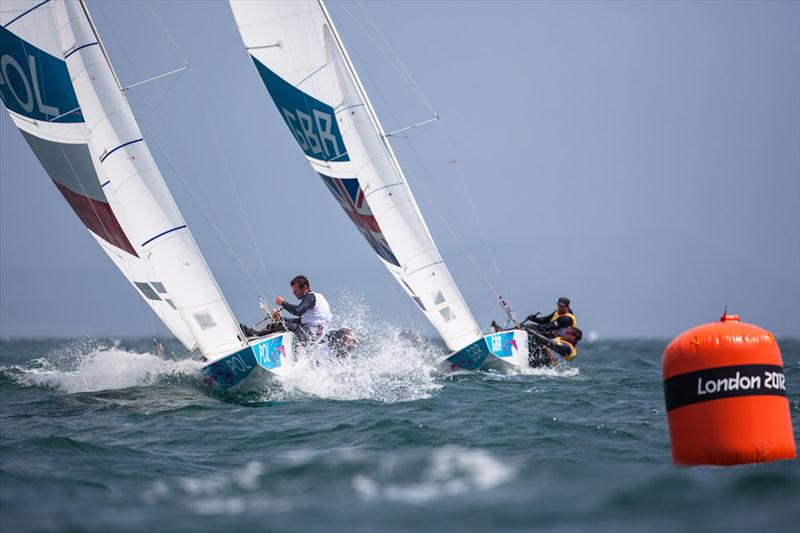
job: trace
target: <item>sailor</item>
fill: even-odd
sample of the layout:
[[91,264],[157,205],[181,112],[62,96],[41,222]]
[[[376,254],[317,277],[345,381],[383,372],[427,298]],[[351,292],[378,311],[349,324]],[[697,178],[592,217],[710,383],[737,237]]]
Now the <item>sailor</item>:
[[[582,339],[582,332],[577,327],[577,323],[574,313],[571,308],[569,298],[560,297],[557,302],[557,309],[542,318],[536,313],[527,317],[521,324],[529,333],[529,338],[531,346],[544,344],[536,341],[545,340],[544,346],[561,356],[569,362],[577,356],[576,344]],[[553,363],[553,358],[549,356],[550,362]],[[525,324],[532,321],[532,324]]]
[[[300,300],[300,304],[293,304],[288,302],[281,296],[276,297],[275,304],[299,318],[281,318],[279,309],[271,314],[273,322],[261,330],[256,330],[243,324],[239,324],[244,333],[249,337],[263,336],[280,331],[288,330],[294,333],[300,342],[304,344],[310,341],[321,340],[332,319],[329,303],[321,293],[310,291],[310,282],[306,276],[298,275],[291,280],[290,286],[295,297]],[[265,311],[269,310],[264,306]]]
[[287,302],[281,295],[276,298],[275,303],[298,318],[294,319],[284,319],[287,329],[296,334],[300,343],[305,343],[311,340],[321,340],[333,317],[332,316],[329,304],[323,295],[317,292],[311,292],[309,279],[301,274],[291,279],[290,286],[295,297],[301,301],[298,305]]

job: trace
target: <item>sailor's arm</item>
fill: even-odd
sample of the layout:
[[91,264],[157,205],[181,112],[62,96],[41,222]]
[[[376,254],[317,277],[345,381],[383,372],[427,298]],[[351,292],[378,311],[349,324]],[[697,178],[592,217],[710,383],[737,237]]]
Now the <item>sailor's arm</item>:
[[281,304],[283,309],[296,316],[302,316],[307,311],[313,308],[316,304],[316,299],[314,293],[309,293],[304,296],[300,304],[292,304],[286,301]]
[[545,331],[550,331],[562,328],[573,326],[574,322],[571,317],[567,316],[560,316],[554,321],[550,321],[540,326],[540,330]]
[[531,319],[538,324],[546,324],[550,323],[556,311],[553,311],[553,312],[543,317],[541,316],[537,316],[533,318]]

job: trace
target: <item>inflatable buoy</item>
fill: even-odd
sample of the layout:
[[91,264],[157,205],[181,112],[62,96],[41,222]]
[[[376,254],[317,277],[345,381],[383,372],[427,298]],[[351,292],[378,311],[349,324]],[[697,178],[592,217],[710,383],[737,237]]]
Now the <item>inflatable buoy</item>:
[[780,350],[771,333],[753,325],[740,323],[738,315],[729,315],[725,312],[719,322],[702,325],[684,332],[671,342],[663,352],[662,371],[673,460],[674,464],[706,464],[727,465],[791,459],[797,457]]

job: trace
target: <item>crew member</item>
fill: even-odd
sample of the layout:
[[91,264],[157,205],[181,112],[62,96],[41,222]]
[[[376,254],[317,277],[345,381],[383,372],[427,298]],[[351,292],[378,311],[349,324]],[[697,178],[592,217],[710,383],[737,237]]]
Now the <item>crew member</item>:
[[321,340],[331,321],[332,317],[329,304],[323,295],[317,292],[311,292],[309,279],[301,274],[291,279],[290,286],[295,297],[300,300],[300,304],[293,304],[288,302],[281,296],[276,297],[275,303],[298,318],[284,318],[282,322],[278,309],[272,316],[274,322],[261,330],[256,330],[245,325],[240,325],[244,333],[249,337],[262,336],[279,331],[286,329],[294,333],[297,337],[299,342],[304,343],[313,340]]
[[559,297],[556,310],[544,317],[540,317],[538,313],[528,316],[522,324],[529,322],[535,323],[523,327],[527,330],[545,337],[551,341],[547,345],[569,362],[577,356],[576,346],[582,337],[582,332],[577,327],[577,321],[571,308],[569,298]]
[[311,292],[309,279],[302,275],[297,275],[290,283],[294,296],[300,300],[299,304],[291,304],[279,295],[274,302],[293,315],[300,317],[296,319],[284,319],[287,328],[298,336],[298,340],[302,343],[312,340],[320,340],[330,324],[332,317],[329,304],[323,295],[317,292]]

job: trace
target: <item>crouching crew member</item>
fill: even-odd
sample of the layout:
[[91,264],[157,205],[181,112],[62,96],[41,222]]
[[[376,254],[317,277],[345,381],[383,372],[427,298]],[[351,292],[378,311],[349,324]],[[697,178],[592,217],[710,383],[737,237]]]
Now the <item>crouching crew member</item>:
[[576,346],[582,337],[582,332],[577,327],[577,320],[570,306],[570,300],[564,296],[557,300],[557,309],[548,315],[539,317],[539,313],[528,316],[521,326],[529,332],[530,360],[531,366],[542,366],[546,364],[554,365],[556,361],[552,354],[548,353],[548,349],[563,357],[566,361],[570,361],[576,357],[577,353]]

